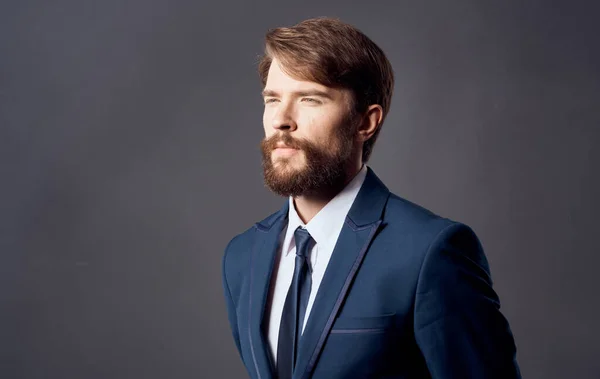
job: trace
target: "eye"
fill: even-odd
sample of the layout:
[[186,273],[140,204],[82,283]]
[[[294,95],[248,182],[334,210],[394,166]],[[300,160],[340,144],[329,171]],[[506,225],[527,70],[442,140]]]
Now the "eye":
[[302,101],[311,103],[316,104],[321,104],[321,101],[318,100],[314,98],[303,98]]
[[279,101],[275,98],[266,98],[265,100],[264,98],[264,103],[266,104],[276,102],[274,101]]

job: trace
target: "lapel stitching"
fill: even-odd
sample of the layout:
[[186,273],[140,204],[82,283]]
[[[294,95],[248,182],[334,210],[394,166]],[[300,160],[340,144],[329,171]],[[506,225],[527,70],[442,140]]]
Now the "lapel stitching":
[[351,229],[355,232],[371,228],[371,230],[346,279],[342,288],[338,296],[324,328],[321,334],[309,361],[301,378],[308,378],[310,373],[311,373],[328,334],[340,307],[342,302],[346,296],[349,287],[375,234],[378,230],[383,220],[380,219],[373,223],[359,228],[351,219],[347,217],[346,222]]
[[[252,329],[253,323],[252,314],[253,296],[249,296],[248,321],[248,335],[250,344],[250,348],[255,369],[259,379],[263,379],[262,378],[258,365],[255,353],[254,344],[254,340],[252,337]],[[255,264],[254,264],[257,251],[258,251],[257,246],[259,245],[258,241],[262,241],[261,248],[264,246],[264,239],[260,238],[257,238],[253,246],[251,263],[250,284],[250,293],[254,292],[253,291],[254,283],[254,272]],[[280,215],[268,225],[264,225],[259,223],[255,225],[255,229],[265,235],[279,220],[282,215]],[[271,262],[270,272],[272,270],[273,261]]]

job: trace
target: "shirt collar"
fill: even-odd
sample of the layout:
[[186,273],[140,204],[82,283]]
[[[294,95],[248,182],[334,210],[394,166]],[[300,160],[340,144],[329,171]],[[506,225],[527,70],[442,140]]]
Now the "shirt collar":
[[[332,243],[335,244],[331,237],[335,228],[343,223],[365,179],[367,172],[367,166],[363,165],[361,169],[342,191],[341,191],[330,201],[306,224],[303,223],[296,211],[292,197],[289,198],[288,225],[288,230],[293,233],[299,226],[306,228],[314,240],[317,246],[325,247]],[[285,253],[285,255],[289,254],[290,248]]]

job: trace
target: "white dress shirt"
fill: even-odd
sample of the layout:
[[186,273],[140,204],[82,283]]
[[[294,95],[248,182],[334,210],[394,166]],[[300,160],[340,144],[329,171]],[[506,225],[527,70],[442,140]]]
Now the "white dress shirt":
[[364,181],[367,171],[367,166],[363,165],[362,169],[342,191],[338,194],[305,225],[300,218],[295,210],[293,198],[289,198],[288,224],[281,234],[278,254],[270,285],[270,297],[265,314],[268,318],[268,340],[274,361],[276,361],[279,330],[285,300],[292,281],[295,264],[295,243],[294,232],[300,226],[306,228],[315,242],[310,253],[310,259],[312,270],[312,286],[308,302],[302,332],[310,316],[310,312],[334,248],[348,213]]

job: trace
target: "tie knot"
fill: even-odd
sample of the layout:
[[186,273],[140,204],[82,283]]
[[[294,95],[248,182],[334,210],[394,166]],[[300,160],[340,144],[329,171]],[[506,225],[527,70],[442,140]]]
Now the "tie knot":
[[302,228],[303,227],[298,227],[295,231],[294,235],[295,239],[296,249],[296,255],[304,258],[308,257],[309,253],[309,247],[310,241],[314,241],[307,230]]

